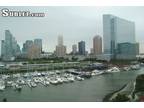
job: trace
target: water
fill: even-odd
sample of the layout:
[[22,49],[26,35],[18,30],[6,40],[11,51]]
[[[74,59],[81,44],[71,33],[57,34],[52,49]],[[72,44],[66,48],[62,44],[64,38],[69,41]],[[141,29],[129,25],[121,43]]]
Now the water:
[[0,102],[3,98],[7,98],[8,101],[17,102],[21,101],[22,102],[38,102],[36,101],[49,102],[53,101],[56,102],[83,102],[87,101],[86,102],[90,101],[91,102],[102,101],[102,100],[107,94],[117,90],[121,88],[122,86],[130,81],[135,79],[138,74],[144,74],[144,69],[140,69],[142,70],[135,71],[123,72],[110,74],[106,74],[92,77],[93,78],[89,79],[79,82],[81,81],[76,81],[73,83],[64,84],[55,86],[53,85],[46,87],[42,85],[37,86],[36,88],[32,88],[32,89],[27,86],[24,86],[21,92],[15,91],[11,88],[7,88],[5,91],[1,92],[0,93]]

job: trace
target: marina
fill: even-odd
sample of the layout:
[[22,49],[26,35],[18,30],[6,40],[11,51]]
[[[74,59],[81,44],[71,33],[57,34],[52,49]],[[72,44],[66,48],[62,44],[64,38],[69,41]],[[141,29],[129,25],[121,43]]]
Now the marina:
[[[0,99],[7,98],[9,102],[10,101],[102,101],[102,100],[106,94],[116,90],[125,84],[129,81],[134,79],[137,75],[138,74],[143,73],[143,67],[139,68],[134,68],[134,69],[129,66],[130,67],[117,68],[119,67],[109,67],[108,69],[104,70],[100,70],[96,69],[92,71],[82,71],[74,69],[60,70],[41,72],[36,71],[34,72],[19,73],[13,74],[1,74],[0,77],[1,78],[0,85]],[[37,95],[35,94],[40,94],[42,95]]]

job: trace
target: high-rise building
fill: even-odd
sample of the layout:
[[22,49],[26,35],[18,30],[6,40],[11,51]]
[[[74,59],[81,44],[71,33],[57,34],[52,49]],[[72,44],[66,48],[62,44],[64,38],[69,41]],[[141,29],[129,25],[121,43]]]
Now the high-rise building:
[[72,46],[72,54],[76,54],[77,52],[77,45],[75,44],[73,45]]
[[58,45],[56,46],[55,55],[58,57],[64,57],[66,54],[66,46],[63,45],[63,36],[61,35],[59,36],[58,37]]
[[137,43],[131,43],[125,42],[127,43],[119,43],[118,45],[117,52],[117,56],[116,54],[117,59],[134,59],[137,57],[135,56],[139,54],[139,44]]
[[33,41],[31,40],[26,40],[26,41],[23,45],[22,52],[23,50],[23,54],[27,54],[29,49],[29,47],[30,49],[33,44]]
[[58,37],[58,45],[62,46],[63,44],[63,37],[64,36],[60,35]]
[[12,35],[10,31],[9,30],[5,30],[5,40],[2,40],[2,44],[1,48],[2,52],[1,51],[2,58],[3,60],[8,61],[12,60],[16,57],[21,53],[20,48],[20,47],[17,43],[17,42],[13,36]]
[[35,44],[38,48],[39,46],[40,54],[42,51],[42,39],[34,39],[34,46]]
[[5,41],[3,39],[1,42],[1,57],[3,57],[5,53]]
[[34,39],[34,41],[30,40],[26,40],[26,41],[23,45],[23,50],[22,48],[23,54],[23,56],[30,59],[36,59],[40,58],[40,54],[42,53],[42,40],[40,39]]
[[109,14],[105,14],[104,16],[103,14],[103,37],[104,43],[103,41],[104,47],[104,54],[108,55],[110,58],[111,59],[115,59],[117,53],[118,43],[126,43],[124,42],[132,43],[136,43],[135,38],[135,24],[134,22],[123,19]]
[[98,55],[102,54],[102,38],[98,35],[96,35],[93,39],[93,53],[94,55]]
[[82,41],[78,42],[78,51],[79,49],[78,53],[81,55],[85,55],[86,54],[85,45],[85,41]]

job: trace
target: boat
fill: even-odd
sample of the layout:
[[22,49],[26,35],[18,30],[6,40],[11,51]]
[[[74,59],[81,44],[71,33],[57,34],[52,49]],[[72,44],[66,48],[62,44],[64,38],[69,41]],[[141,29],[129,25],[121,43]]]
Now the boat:
[[16,84],[15,87],[16,90],[21,91],[22,90],[22,86],[18,84]]
[[28,72],[27,74],[26,72],[23,76],[24,78],[28,78],[29,76]]
[[60,84],[64,83],[63,82],[62,78],[57,78],[58,83]]
[[63,76],[65,77],[60,78],[63,80],[63,83],[68,83],[70,81],[66,78],[68,77]]
[[7,81],[6,84],[7,87],[12,87],[14,82],[12,81]]
[[24,85],[25,83],[25,81],[21,79],[19,79],[15,82],[21,85]]
[[49,86],[50,84],[50,82],[48,81],[43,81],[43,85],[45,86]]
[[106,69],[106,73],[113,73],[120,72],[119,68],[115,67],[113,67],[111,68],[107,70]]
[[50,83],[54,85],[57,85],[58,83],[58,81],[56,79],[52,78],[51,80],[50,78]]
[[31,81],[30,83],[31,87],[36,87],[37,85],[35,82]]
[[2,79],[0,82],[0,91],[4,91],[5,87],[5,83]]
[[75,81],[74,77],[69,77],[66,79],[70,81],[68,82],[74,82]]
[[78,76],[76,76],[75,79],[79,81],[83,81],[85,79]]
[[81,72],[80,77],[85,78],[91,78],[92,76],[90,72]]
[[126,66],[124,67],[123,68],[124,71],[129,71],[131,68],[127,66]]
[[130,66],[132,70],[139,70],[140,69],[140,65],[138,64],[134,64],[136,65],[132,65]]
[[97,70],[93,70],[91,74],[92,76],[99,75],[103,74],[105,72]]

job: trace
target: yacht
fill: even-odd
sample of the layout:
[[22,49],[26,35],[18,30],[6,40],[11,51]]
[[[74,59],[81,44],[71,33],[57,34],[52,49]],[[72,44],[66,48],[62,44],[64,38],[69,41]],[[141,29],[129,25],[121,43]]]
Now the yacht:
[[113,67],[111,68],[107,70],[106,69],[106,73],[113,73],[120,72],[119,68],[115,67]]
[[57,85],[58,83],[58,81],[56,79],[52,78],[51,80],[50,78],[50,83],[54,85]]
[[124,67],[123,68],[124,71],[129,71],[131,68],[127,66],[126,66]]
[[91,75],[93,76],[98,75],[100,75],[104,73],[103,71],[95,70],[93,70]]
[[31,87],[36,87],[37,85],[35,82],[31,81],[30,83]]
[[76,76],[75,79],[79,81],[83,81],[85,79],[78,76]]
[[12,87],[14,82],[12,81],[7,81],[6,84],[7,87]]
[[57,78],[58,83],[60,84],[64,83],[63,82],[62,78]]
[[48,81],[43,81],[43,85],[46,86],[50,85],[50,82]]
[[21,79],[19,79],[15,82],[21,85],[24,85],[25,83],[25,81]]
[[74,82],[75,81],[74,77],[68,77],[67,80],[68,78],[69,82]]
[[16,84],[15,87],[16,90],[21,91],[22,90],[22,86],[18,84]]
[[0,81],[0,91],[4,91],[5,87],[5,82],[4,81]]
[[140,69],[140,65],[138,64],[134,64],[136,65],[131,65],[131,69],[134,70],[139,70]]

